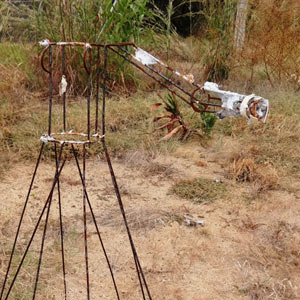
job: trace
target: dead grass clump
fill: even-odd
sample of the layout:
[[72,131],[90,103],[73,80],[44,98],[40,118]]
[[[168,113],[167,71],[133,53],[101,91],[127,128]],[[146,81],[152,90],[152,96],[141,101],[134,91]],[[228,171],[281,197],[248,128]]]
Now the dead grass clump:
[[176,173],[178,173],[178,171],[172,164],[159,162],[157,159],[157,155],[153,153],[144,151],[128,151],[124,156],[125,163],[129,166],[143,172],[143,176],[159,176],[163,178],[168,178],[172,177]]
[[[18,68],[13,66],[6,66],[0,64],[0,127],[3,128],[8,127],[12,124],[15,124],[18,120],[22,119],[22,115],[25,114],[24,109],[24,105],[26,104],[29,106],[26,100],[28,99],[29,91],[26,90],[26,81],[24,72]],[[9,130],[9,128],[6,129]],[[0,132],[1,135],[1,129]]]
[[[143,231],[148,231],[161,226],[177,221],[177,222],[181,221],[182,217],[177,214],[173,212],[168,212],[157,209],[153,209],[137,208],[136,207],[132,208],[126,209],[126,213],[127,221],[129,225],[131,230],[138,232]],[[116,228],[125,230],[124,223],[123,219],[120,217],[120,213],[119,209],[113,209],[109,211],[102,214],[98,221],[100,226]]]
[[258,155],[259,151],[255,146],[248,148],[248,151],[236,153],[233,153],[231,157],[229,166],[228,177],[238,182],[247,182],[252,183],[254,188],[256,192],[261,192],[275,189],[277,187],[278,179],[278,175],[276,170],[269,162],[259,163],[255,163],[255,156]]
[[257,175],[255,171],[256,169],[255,163],[254,163],[253,159],[245,158],[241,158],[233,161],[232,172],[232,176],[236,181],[241,182],[252,182],[256,179],[256,175]]
[[217,198],[223,196],[226,191],[226,187],[224,183],[218,182],[214,180],[202,178],[197,178],[195,179],[181,180],[179,181],[171,187],[170,192],[184,199],[192,200],[197,203],[211,202]]

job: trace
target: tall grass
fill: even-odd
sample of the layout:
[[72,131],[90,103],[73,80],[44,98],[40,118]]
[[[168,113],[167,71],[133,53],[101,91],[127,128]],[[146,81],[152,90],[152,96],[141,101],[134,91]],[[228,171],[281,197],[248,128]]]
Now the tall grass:
[[34,16],[34,12],[31,7],[22,3],[15,4],[12,2],[6,2],[0,1],[0,40],[12,41],[16,41],[23,40],[25,36],[27,38],[25,39],[32,38],[32,34],[30,30],[30,22]]
[[[176,35],[175,28],[172,23],[172,18],[176,11],[180,6],[175,6],[173,0],[169,0],[166,7],[165,11],[160,9],[153,1],[152,6],[152,13],[156,21],[155,29],[158,34],[156,37],[156,42],[158,42],[160,46],[161,50],[164,54],[164,58],[167,64],[169,62],[169,58],[171,47],[172,36]],[[186,2],[184,0],[181,5],[182,5]]]
[[[146,0],[118,0],[114,1],[106,0],[87,1],[83,0],[42,0],[35,7],[35,17],[31,25],[31,30],[36,33],[36,38],[39,40],[47,38],[53,41],[81,41],[93,43],[117,43],[131,41],[139,43],[141,34],[146,32],[144,25],[145,18],[151,17],[146,7]],[[109,75],[113,81],[131,81],[132,75],[129,68],[125,69],[124,60],[111,54],[109,68]],[[81,80],[80,71],[82,65],[80,57],[69,55],[72,72],[79,74],[78,79],[74,84],[80,85]]]
[[102,0],[89,1],[79,0],[42,0],[35,8],[35,21],[32,25],[32,28],[37,34],[38,39],[48,38],[54,41],[64,40],[65,41],[80,41],[106,43],[122,42],[127,41],[133,41],[138,42],[143,29],[142,24],[145,18],[148,14],[146,7],[146,0],[118,0],[114,1]]
[[233,37],[236,8],[236,1],[226,0],[223,1],[219,0],[210,1],[206,0],[202,0],[203,10],[198,13],[204,17],[205,21],[204,26],[202,26],[201,33],[207,44],[207,51],[205,57],[207,68],[206,80],[211,81],[220,81],[226,79],[228,79],[231,65],[231,58],[233,51]]
[[[179,18],[184,18],[188,17],[190,23],[182,24],[182,26],[188,26],[190,34],[195,33],[195,28],[197,28],[197,35],[201,37],[202,46],[198,57],[204,56],[204,63],[207,69],[206,80],[215,81],[220,81],[228,78],[230,70],[232,53],[233,53],[233,32],[236,10],[236,1],[231,1],[227,0],[223,1],[219,0],[207,1],[209,0],[181,1],[168,0],[165,10],[153,3],[153,14],[157,22],[154,30],[160,34],[155,38],[159,43],[160,52],[164,54],[166,63],[168,63],[172,49],[178,47],[178,37],[174,23]],[[189,8],[189,12],[182,12],[184,6]],[[192,40],[191,38],[189,47],[193,49]],[[199,10],[192,10],[192,4]],[[194,48],[194,51],[199,51],[199,49]],[[193,27],[193,23],[198,23]],[[198,18],[198,22],[194,21]]]
[[252,4],[248,12],[247,35],[247,40],[244,49],[241,54],[243,64],[248,66],[252,74],[263,65],[263,72],[273,87],[277,84],[289,81],[293,83],[296,88],[299,88],[298,82],[300,75],[300,70],[299,66],[300,62],[300,2],[297,0],[285,0],[281,1],[263,0]]
[[[140,43],[140,36],[148,31],[143,25],[146,18],[150,18],[150,14],[146,6],[146,0],[115,0],[117,1],[103,0],[88,1],[82,0],[42,0],[38,1],[33,1],[32,5],[18,4],[7,2],[0,4],[0,32],[4,40],[24,41],[37,42],[46,38],[52,41],[80,41],[94,43],[116,43],[128,41],[132,41],[136,43]],[[109,73],[113,80],[119,81],[130,80],[132,76],[128,67],[125,73],[124,60],[112,55],[111,58]],[[78,74],[76,82],[71,82],[75,85],[81,86],[82,78],[80,70],[82,66],[82,59],[80,54],[75,56],[67,49],[66,57],[71,67],[68,75]]]

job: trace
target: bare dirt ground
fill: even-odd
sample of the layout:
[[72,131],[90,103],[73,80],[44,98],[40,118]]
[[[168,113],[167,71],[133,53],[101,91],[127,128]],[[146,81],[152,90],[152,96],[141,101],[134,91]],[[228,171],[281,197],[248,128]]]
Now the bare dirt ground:
[[[244,195],[251,195],[253,187],[247,183],[238,183],[227,178],[222,162],[226,157],[227,153],[218,149],[205,149],[196,145],[183,145],[171,156],[134,152],[112,162],[115,170],[135,244],[152,294],[152,299],[187,300],[300,299],[300,220],[299,215],[300,183],[290,184],[290,189],[279,188],[265,192],[253,199]],[[121,299],[141,299],[138,282],[128,241],[106,163],[99,159],[90,159],[87,163],[87,188],[120,291]],[[61,180],[65,241],[68,299],[86,299],[81,184],[74,161],[69,161],[62,173]],[[0,207],[0,277],[2,281],[18,223],[34,166],[33,164],[17,164],[0,183],[1,200]],[[57,192],[52,204],[37,299],[64,299],[61,263]],[[116,299],[109,274],[91,216],[88,209],[88,235],[91,299]],[[15,267],[20,259],[48,193],[55,170],[54,163],[41,163],[36,182],[33,188],[17,248]],[[170,192],[170,187],[180,179],[200,178],[219,179],[227,186],[227,191],[212,202],[198,204],[178,197]],[[12,293],[12,299],[31,299],[40,244],[41,228],[34,241],[28,258]],[[205,220],[205,226],[186,226],[185,215]],[[233,140],[223,141],[232,145]]]

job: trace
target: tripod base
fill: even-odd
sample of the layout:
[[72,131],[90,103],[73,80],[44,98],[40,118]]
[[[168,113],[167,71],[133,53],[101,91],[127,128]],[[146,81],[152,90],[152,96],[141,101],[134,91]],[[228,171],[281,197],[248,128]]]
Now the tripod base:
[[[120,286],[124,286],[126,280],[119,278],[117,265],[111,261],[99,228],[96,214],[89,196],[86,183],[86,142],[76,146],[81,149],[76,149],[73,142],[64,141],[60,143],[42,143],[40,151],[20,219],[2,287],[0,300],[15,299],[14,286],[28,280],[30,288],[26,292],[27,299],[33,299],[40,298],[40,290],[45,289],[45,284],[54,284],[53,289],[61,289],[59,299],[67,299],[72,295],[70,299],[74,299],[74,292],[78,288],[77,284],[72,286],[72,282],[77,282],[81,287],[79,294],[87,294],[84,298],[91,299],[95,293],[102,298],[113,288],[116,299],[122,299],[120,290]],[[30,213],[31,202],[37,200],[38,196],[32,197],[36,179],[36,175],[39,169],[41,158],[48,144],[55,157],[55,168],[49,191],[45,200],[42,201],[42,207],[39,211],[37,220],[30,236],[26,238],[27,242],[25,247],[19,252],[20,234],[23,226],[25,214]],[[135,286],[139,287],[136,294],[136,299],[152,299],[136,250],[127,221],[118,186],[104,139],[102,136],[102,144],[121,215],[127,235],[127,250],[132,252],[133,260],[132,265],[137,275],[128,278],[129,282],[136,282]],[[64,166],[75,161],[75,166],[68,183],[81,189],[82,201],[77,201],[70,206],[77,210],[76,217],[68,218],[64,212],[71,203],[65,203],[63,189],[65,183]],[[24,275],[28,258],[37,261],[34,272]],[[49,273],[52,269],[51,256],[52,252],[60,253],[52,263],[56,266],[56,276]],[[111,277],[109,290],[101,284],[106,273]],[[121,253],[126,250],[125,241],[113,247]],[[76,223],[81,224],[81,230],[73,231]],[[94,275],[100,267],[104,271],[98,275]],[[58,237],[53,240],[51,235],[55,232]],[[60,279],[55,282],[51,279],[56,277]],[[109,237],[106,237],[106,242],[109,242]],[[100,264],[96,265],[97,259]],[[78,248],[80,242],[82,247]]]

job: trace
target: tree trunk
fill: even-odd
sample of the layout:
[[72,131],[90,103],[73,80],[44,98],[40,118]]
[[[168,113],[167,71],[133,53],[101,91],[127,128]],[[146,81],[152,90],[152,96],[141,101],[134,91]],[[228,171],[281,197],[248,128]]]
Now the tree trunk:
[[243,46],[245,38],[246,24],[247,13],[248,5],[249,0],[239,0],[237,10],[236,20],[235,29],[235,48],[237,49],[241,49]]

